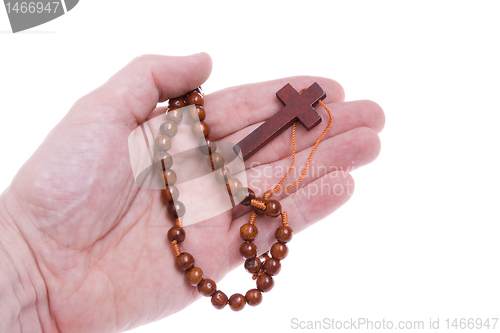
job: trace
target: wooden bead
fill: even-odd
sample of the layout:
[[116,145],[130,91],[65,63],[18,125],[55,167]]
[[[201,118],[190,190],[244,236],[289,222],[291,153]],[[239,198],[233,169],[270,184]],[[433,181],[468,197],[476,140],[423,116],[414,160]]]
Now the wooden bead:
[[268,275],[272,276],[276,275],[280,272],[281,268],[281,264],[279,260],[273,258],[269,258],[264,262],[263,269]]
[[160,129],[159,130],[162,135],[165,135],[171,138],[175,136],[177,133],[177,126],[173,121],[169,120],[167,120],[160,125]]
[[176,226],[172,226],[167,233],[167,237],[170,242],[174,241],[174,239],[177,243],[178,244],[184,241],[186,236],[186,234],[184,228]]
[[270,252],[273,258],[281,260],[285,258],[287,258],[286,257],[288,253],[288,248],[285,244],[278,242],[277,242],[272,245]]
[[218,184],[225,184],[227,179],[229,179],[231,175],[230,169],[226,167],[222,167],[213,172],[215,173],[215,178]]
[[251,204],[251,200],[254,199],[255,199],[255,195],[254,191],[246,187],[243,187],[237,194],[237,201],[243,205],[248,206],[252,205]]
[[165,135],[159,135],[155,140],[155,144],[156,148],[160,151],[166,151],[170,150],[172,144],[171,143],[171,138]]
[[185,102],[183,97],[179,97],[177,98],[173,98],[169,100],[168,105],[169,108],[181,108],[185,106]]
[[[261,214],[263,214],[265,210],[263,210],[255,206],[251,205],[250,206],[251,210],[260,215]],[[263,198],[254,198],[260,201],[264,202]]]
[[207,162],[210,167],[214,170],[216,170],[224,166],[225,162],[225,160],[223,156],[219,153],[213,153],[207,157]]
[[245,307],[246,303],[245,297],[242,295],[238,293],[234,294],[229,298],[229,305],[232,311],[240,311]]
[[256,257],[257,253],[257,247],[254,243],[250,242],[245,242],[241,244],[239,250],[241,255],[246,259],[252,259]]
[[217,150],[217,145],[215,141],[208,137],[201,139],[201,141],[199,147],[200,151],[205,155],[209,155],[213,153]]
[[188,281],[192,286],[196,286],[202,281],[203,277],[203,271],[198,267],[193,267],[186,273],[186,277]]
[[262,301],[262,293],[260,290],[256,289],[250,289],[252,290],[248,290],[245,296],[245,299],[249,306],[256,306],[260,304]]
[[199,122],[197,122],[192,125],[192,132],[198,137],[207,137],[210,133],[210,128],[205,122],[201,121]]
[[211,302],[213,306],[217,309],[223,309],[226,305],[228,302],[228,298],[226,295],[226,294],[219,290],[218,290],[216,291],[215,291],[211,298]]
[[176,263],[181,269],[186,271],[189,270],[194,267],[195,262],[194,257],[190,254],[186,252],[183,252],[176,257]]
[[203,121],[206,117],[206,113],[203,107],[199,105],[196,105],[196,107],[189,109],[188,114],[189,119],[193,122]]
[[275,235],[275,237],[279,242],[284,244],[285,243],[289,242],[292,238],[292,229],[289,227],[285,226],[281,226],[276,230]]
[[228,179],[227,186],[229,187],[228,190],[231,194],[232,196],[236,196],[239,191],[243,188],[243,186],[241,182],[238,178],[233,177]]
[[274,285],[274,281],[272,277],[266,274],[263,274],[258,277],[256,283],[258,291],[259,290],[263,292],[267,292],[271,290],[272,289]]
[[170,186],[174,185],[177,180],[176,172],[171,169],[164,169],[166,170],[162,170],[162,171],[160,174],[161,177],[165,183],[166,186]]
[[240,235],[243,240],[248,241],[252,241],[256,238],[258,234],[258,230],[256,226],[254,224],[246,223],[240,227]]
[[169,109],[166,115],[167,119],[173,122],[177,125],[178,125],[182,122],[183,118],[183,113],[181,110],[173,109]]
[[169,203],[167,207],[167,210],[171,217],[172,216],[174,218],[183,217],[186,211],[184,204],[180,201],[177,200],[177,201]]
[[194,104],[199,105],[203,105],[204,103],[204,99],[201,93],[194,91],[193,91],[186,96],[186,105],[190,105]]
[[210,279],[202,279],[202,280],[198,285],[198,291],[204,296],[208,297],[213,295],[216,290],[216,285],[214,281]]
[[[167,152],[159,152],[155,155],[155,159],[154,160],[158,167],[163,170],[163,166],[165,169],[168,169],[172,167],[173,163],[173,159],[171,155]],[[163,165],[162,165],[161,161],[163,160]]]
[[246,260],[244,266],[248,273],[255,274],[258,273],[261,269],[262,267],[262,263],[260,259],[258,258],[252,258]]
[[279,201],[273,200],[268,200],[266,203],[266,208],[264,213],[268,216],[271,217],[275,218],[281,215],[281,203],[280,205]]
[[173,185],[171,185],[161,191],[162,195],[163,198],[166,203],[168,203],[176,201],[179,197],[179,192],[177,188]]

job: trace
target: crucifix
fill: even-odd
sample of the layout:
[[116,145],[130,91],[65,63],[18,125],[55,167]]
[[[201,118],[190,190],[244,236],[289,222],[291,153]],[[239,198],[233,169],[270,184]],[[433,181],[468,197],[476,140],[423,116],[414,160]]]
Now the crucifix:
[[243,161],[248,159],[269,142],[289,127],[293,125],[294,122],[298,121],[309,131],[322,121],[321,116],[315,111],[314,106],[321,100],[325,99],[327,95],[317,82],[315,83],[301,93],[297,92],[290,84],[287,84],[276,93],[277,97],[285,106],[279,112],[275,114],[264,123],[237,144],[233,149],[237,154],[241,152]]

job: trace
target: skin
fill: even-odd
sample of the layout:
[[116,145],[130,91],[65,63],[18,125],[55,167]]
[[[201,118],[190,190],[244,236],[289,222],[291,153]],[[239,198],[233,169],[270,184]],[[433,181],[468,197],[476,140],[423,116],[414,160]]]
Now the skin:
[[[139,124],[165,110],[157,107],[157,103],[183,94],[203,84],[211,72],[211,58],[202,53],[188,57],[144,56],[135,59],[101,86],[77,101],[64,118],[50,133],[35,153],[23,166],[0,198],[0,331],[19,332],[119,332],[163,318],[184,308],[200,297],[196,289],[187,284],[183,272],[176,268],[172,251],[164,235],[173,221],[168,215],[158,191],[141,189],[134,183],[128,152],[127,137]],[[381,149],[378,134],[384,126],[384,116],[380,106],[370,101],[344,102],[344,91],[337,82],[324,77],[295,77],[225,89],[205,96],[208,123],[214,139],[236,142],[283,107],[274,93],[287,83],[299,90],[317,81],[327,93],[326,103],[333,115],[333,125],[314,155],[313,162],[320,172],[309,173],[301,184],[306,189],[326,183],[346,191],[311,196],[296,187],[274,195],[286,209],[294,232],[299,232],[332,213],[351,197],[354,183],[349,172],[374,160]],[[240,244],[239,229],[249,218],[249,207],[239,207],[218,217],[186,227],[187,239],[181,245],[195,257],[197,266],[202,268],[205,276],[218,281],[243,261],[237,250]],[[246,162],[251,188],[262,193],[282,178],[266,170],[287,169],[291,162],[291,133],[289,129]],[[297,126],[297,166],[303,166],[314,143],[326,126],[326,121],[310,132]],[[275,225],[262,223],[256,244],[260,249],[269,248],[274,242]],[[329,115],[319,105],[316,110],[327,120]],[[299,175],[292,175],[283,185],[293,183]]]

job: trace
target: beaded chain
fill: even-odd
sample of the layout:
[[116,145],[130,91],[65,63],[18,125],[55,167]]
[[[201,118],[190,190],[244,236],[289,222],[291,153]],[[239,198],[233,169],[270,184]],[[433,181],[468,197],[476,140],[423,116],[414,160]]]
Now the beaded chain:
[[[314,146],[301,178],[293,184],[284,187],[280,186],[290,174],[295,162],[295,124],[293,125],[292,144],[293,154],[291,167],[283,179],[271,190],[265,192],[262,198],[257,198],[254,191],[242,185],[240,180],[231,176],[230,169],[224,166],[225,162],[223,155],[217,152],[217,143],[209,137],[210,127],[205,123],[206,113],[203,107],[204,98],[200,87],[181,97],[170,99],[166,116],[167,120],[160,125],[159,131],[160,135],[155,139],[156,152],[155,157],[155,162],[161,165],[161,176],[166,188],[161,191],[163,199],[167,205],[167,211],[175,220],[175,226],[171,227],[167,233],[167,237],[173,249],[177,266],[186,273],[187,282],[196,287],[202,296],[211,297],[211,304],[216,308],[221,309],[228,305],[234,311],[241,311],[247,304],[254,307],[262,302],[262,293],[268,292],[275,286],[273,277],[281,271],[281,260],[285,259],[288,253],[287,243],[291,240],[293,231],[289,226],[287,213],[283,211],[279,201],[270,199],[273,193],[290,188],[301,182],[305,175],[314,152],[328,130],[332,122],[331,113],[323,102],[319,101],[328,112],[330,116],[330,122]],[[248,290],[245,295],[236,293],[229,297],[223,292],[217,289],[216,283],[211,279],[205,278],[201,269],[195,266],[195,259],[189,252],[181,252],[179,244],[185,240],[186,234],[181,220],[186,211],[184,204],[178,200],[179,192],[174,184],[177,180],[176,174],[171,168],[173,164],[173,157],[167,152],[171,147],[171,139],[177,134],[177,127],[183,119],[183,111],[178,109],[190,105],[195,105],[188,112],[188,117],[192,123],[192,131],[201,141],[199,148],[202,154],[207,155],[207,162],[215,174],[215,178],[218,183],[225,185],[233,203],[234,196],[241,205],[250,206],[252,211],[248,222],[240,227],[240,236],[243,242],[238,250],[245,260],[244,266],[256,282],[256,288]],[[275,218],[281,217],[281,224],[276,230],[275,235],[276,241],[271,247],[269,251],[257,257],[257,248],[253,241],[258,237],[258,229],[255,223],[257,216],[262,214]]]

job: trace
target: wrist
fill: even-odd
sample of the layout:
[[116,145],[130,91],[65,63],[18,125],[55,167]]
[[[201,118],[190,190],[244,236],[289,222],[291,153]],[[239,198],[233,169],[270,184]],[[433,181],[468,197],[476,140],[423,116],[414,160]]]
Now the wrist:
[[4,192],[0,197],[0,332],[58,332],[56,324],[51,318],[46,285],[38,267],[35,255],[28,243],[18,228],[18,222],[8,209],[14,205]]

